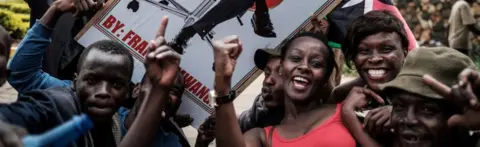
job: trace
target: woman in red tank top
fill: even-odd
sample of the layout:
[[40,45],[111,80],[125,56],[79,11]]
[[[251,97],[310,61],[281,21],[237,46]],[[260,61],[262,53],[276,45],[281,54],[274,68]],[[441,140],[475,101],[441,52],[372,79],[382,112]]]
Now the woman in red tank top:
[[[354,140],[346,128],[342,125],[340,112],[341,108],[341,104],[324,104],[330,95],[322,95],[322,88],[327,88],[330,75],[335,65],[334,57],[332,49],[327,46],[327,39],[323,36],[319,34],[309,33],[301,33],[287,42],[281,51],[281,61],[280,74],[284,82],[285,98],[285,115],[280,125],[271,127],[253,129],[247,132],[242,137],[233,104],[231,102],[222,104],[216,107],[216,132],[217,146],[222,147],[322,147],[353,147],[356,145]],[[235,63],[236,57],[231,55],[238,52],[241,48],[232,44],[240,44],[238,40],[228,39],[214,45],[215,57],[215,69],[223,69],[221,70],[216,70],[215,89],[219,96],[225,96],[230,90],[230,79]],[[227,53],[222,54],[226,49]]]

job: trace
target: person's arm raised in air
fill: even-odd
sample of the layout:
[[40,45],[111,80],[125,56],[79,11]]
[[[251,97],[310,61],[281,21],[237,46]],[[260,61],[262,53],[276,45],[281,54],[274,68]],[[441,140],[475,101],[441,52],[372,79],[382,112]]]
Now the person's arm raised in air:
[[[238,121],[232,101],[224,104],[220,104],[216,108],[215,112],[216,122],[216,145],[219,147],[261,147],[262,145],[260,139],[256,136],[254,136],[259,129],[253,129],[247,132],[245,138],[242,135]],[[236,63],[238,58],[242,51],[242,44],[239,40],[237,36],[230,36],[221,40],[213,41],[214,59],[215,78],[214,85],[214,89],[218,97],[226,96],[230,93],[231,89],[231,80]]]
[[365,88],[357,87],[353,87],[345,100],[343,104],[341,115],[342,115],[342,121],[345,126],[355,139],[361,146],[368,147],[378,147],[381,145],[377,141],[370,136],[364,129],[362,124],[356,115],[355,110],[358,110],[367,106],[367,99],[372,98],[381,104],[385,104],[382,98],[369,89]]
[[[75,12],[77,11],[75,3],[77,1],[71,0],[58,0],[54,2],[40,20],[33,25],[19,45],[15,54],[11,60],[9,66],[10,73],[8,77],[8,81],[20,94],[35,89],[44,89],[52,87],[63,87],[70,86],[73,82],[65,80],[60,80],[50,75],[42,70],[43,58],[47,48],[51,42],[51,36],[52,30],[62,14],[68,12]],[[91,5],[98,5],[103,4],[102,0],[100,0]]]
[[[180,55],[168,46],[164,36],[167,24],[168,24],[168,17],[163,17],[160,28],[157,33],[155,41],[150,42],[149,51],[146,57],[146,78],[143,84],[148,86],[147,91],[144,96],[146,96],[139,111],[133,123],[130,127],[120,145],[120,147],[128,147],[132,146],[141,147],[148,147],[152,146],[159,127],[162,117],[159,117],[163,110],[167,102],[169,92],[172,88],[178,71],[179,73]],[[156,89],[158,90],[151,90]]]

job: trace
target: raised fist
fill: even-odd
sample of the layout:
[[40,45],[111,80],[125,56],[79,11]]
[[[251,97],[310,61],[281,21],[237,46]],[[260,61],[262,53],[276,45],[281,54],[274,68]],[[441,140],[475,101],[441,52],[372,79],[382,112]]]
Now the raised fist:
[[229,36],[221,40],[217,40],[213,42],[214,56],[214,67],[216,75],[221,76],[227,77],[231,77],[233,74],[234,69],[236,65],[236,62],[242,51],[242,44],[239,39],[238,36]]

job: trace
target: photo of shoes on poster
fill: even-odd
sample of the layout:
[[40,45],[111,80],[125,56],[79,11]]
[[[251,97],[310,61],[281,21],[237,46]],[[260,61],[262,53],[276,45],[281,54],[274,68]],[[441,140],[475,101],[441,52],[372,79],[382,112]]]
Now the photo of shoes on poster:
[[109,0],[107,4],[94,16],[76,37],[77,41],[85,47],[99,40],[114,40],[119,42],[129,49],[135,60],[135,67],[132,79],[134,83],[140,82],[145,72],[143,61],[149,41],[153,39],[163,16],[169,16],[169,22],[166,32],[166,39],[171,47],[183,55],[180,66],[185,79],[185,90],[178,114],[191,114],[194,119],[192,126],[196,128],[215,110],[210,105],[208,93],[213,89],[214,73],[212,69],[213,59],[211,41],[231,35],[238,35],[243,44],[243,51],[238,60],[232,79],[232,89],[239,94],[253,81],[260,75],[261,71],[256,68],[253,59],[256,49],[268,47],[279,49],[286,39],[311,26],[310,21],[312,16],[325,16],[342,0],[214,0]]

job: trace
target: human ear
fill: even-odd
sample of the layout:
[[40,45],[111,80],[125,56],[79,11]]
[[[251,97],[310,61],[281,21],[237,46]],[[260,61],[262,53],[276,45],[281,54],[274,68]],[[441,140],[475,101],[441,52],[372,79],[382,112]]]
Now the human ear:
[[73,88],[76,89],[76,84],[78,80],[78,73],[76,72],[74,73],[73,84]]

